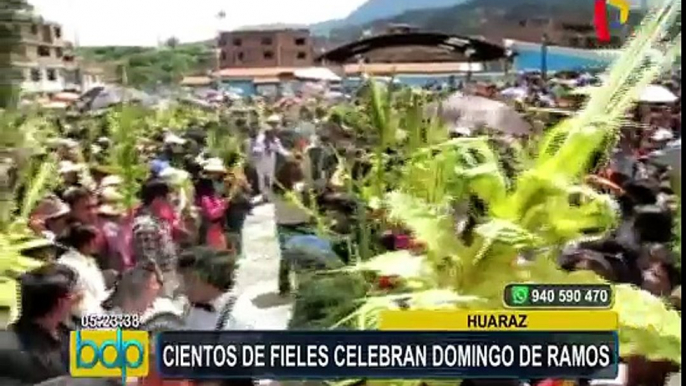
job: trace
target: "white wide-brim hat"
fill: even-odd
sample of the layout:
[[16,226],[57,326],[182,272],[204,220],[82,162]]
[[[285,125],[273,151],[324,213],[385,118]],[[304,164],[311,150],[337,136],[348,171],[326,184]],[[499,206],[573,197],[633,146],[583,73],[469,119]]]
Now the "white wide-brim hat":
[[101,180],[100,187],[103,188],[111,186],[118,186],[122,184],[123,183],[123,179],[119,176],[115,175],[110,175],[105,177]]
[[275,114],[268,116],[265,123],[279,123],[281,122],[281,118],[279,115]]
[[222,173],[226,173],[226,169],[222,160],[218,158],[214,157],[216,158],[211,158],[205,161],[203,165],[203,171],[207,172]]
[[82,165],[69,161],[61,161],[59,164],[58,168],[58,172],[61,174],[65,174],[69,173],[78,172],[82,170]]

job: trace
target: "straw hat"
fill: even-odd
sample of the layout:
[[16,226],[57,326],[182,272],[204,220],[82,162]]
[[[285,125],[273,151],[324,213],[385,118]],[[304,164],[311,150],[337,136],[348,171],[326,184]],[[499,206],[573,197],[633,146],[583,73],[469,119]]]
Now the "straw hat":
[[78,141],[68,138],[60,138],[52,142],[57,146],[61,146],[72,149],[76,148],[79,145]]
[[276,114],[272,114],[266,118],[266,123],[271,124],[276,124],[281,123],[281,116],[280,116]]
[[78,172],[82,170],[82,165],[77,164],[71,161],[66,160],[60,162],[58,168],[58,172],[61,174],[65,174]]
[[187,141],[184,139],[172,133],[166,133],[164,137],[164,143],[170,145],[184,145]]
[[101,201],[108,203],[114,203],[122,201],[124,197],[117,189],[117,188],[113,186],[109,186],[102,189],[99,194]]
[[222,160],[218,158],[214,157],[209,159],[204,162],[203,167],[203,171],[211,173],[226,173],[227,171]]
[[661,142],[668,141],[672,140],[674,138],[674,134],[670,130],[662,128],[661,128],[657,130],[656,130],[650,138],[654,141]]
[[98,214],[108,216],[119,216],[123,214],[124,212],[123,208],[117,205],[109,204],[103,204],[98,207]]
[[70,207],[60,199],[54,196],[48,196],[39,203],[34,211],[34,215],[39,217],[45,220],[49,220],[57,218],[62,217],[70,213]]
[[158,176],[160,178],[170,184],[175,186],[180,185],[186,180],[190,179],[190,173],[184,170],[172,167],[170,167],[163,170]]
[[110,175],[105,177],[101,180],[100,187],[104,188],[112,186],[118,186],[122,184],[124,180],[120,177],[116,175]]

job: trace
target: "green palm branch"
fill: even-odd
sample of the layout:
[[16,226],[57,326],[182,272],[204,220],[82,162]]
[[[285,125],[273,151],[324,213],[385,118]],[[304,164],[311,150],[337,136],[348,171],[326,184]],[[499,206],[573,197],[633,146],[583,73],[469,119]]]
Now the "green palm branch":
[[[671,1],[646,18],[635,37],[625,47],[622,55],[608,70],[609,80],[590,97],[589,102],[579,114],[555,127],[546,135],[529,167],[510,180],[504,176],[498,155],[489,147],[486,138],[452,141],[433,149],[416,152],[411,156],[419,162],[407,166],[401,186],[383,197],[389,217],[406,225],[429,247],[426,256],[414,257],[403,253],[378,256],[353,268],[359,271],[371,270],[383,275],[399,275],[411,284],[412,291],[406,293],[411,308],[426,309],[501,308],[502,288],[513,282],[531,282],[580,284],[603,282],[601,278],[590,272],[565,273],[558,268],[554,258],[564,245],[584,237],[601,237],[616,224],[616,215],[611,198],[582,185],[582,179],[593,156],[598,151],[609,152],[614,146],[620,120],[635,102],[640,91],[673,64],[680,52],[680,34],[667,40],[667,31],[680,18],[681,1]],[[614,309],[618,314],[621,355],[640,355],[653,359],[665,359],[681,363],[681,319],[677,312],[669,310],[662,300],[628,285],[614,285],[616,300]],[[455,235],[455,219],[446,210],[445,194],[459,200],[469,195],[478,196],[485,204],[488,213],[479,219],[474,242],[468,245]],[[344,319],[349,324],[361,329],[376,329],[380,310],[398,309],[394,296],[366,297],[358,310]],[[529,265],[516,264],[517,259],[524,254],[536,256]],[[376,116],[384,114],[384,106],[378,101],[372,104]],[[389,128],[389,119],[375,118],[375,123]],[[569,205],[570,195],[580,197],[579,205]],[[406,267],[405,271],[399,273],[396,267]]]

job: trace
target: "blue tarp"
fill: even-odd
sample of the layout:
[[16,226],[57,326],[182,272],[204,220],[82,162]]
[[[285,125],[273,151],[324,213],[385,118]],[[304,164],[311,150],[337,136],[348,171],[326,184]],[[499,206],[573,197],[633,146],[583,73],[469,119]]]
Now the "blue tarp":
[[[547,71],[551,72],[562,71],[568,71],[605,68],[611,63],[614,58],[612,55],[594,55],[590,52],[586,50],[579,50],[578,55],[570,50],[559,50],[555,47],[548,47],[546,57]],[[514,67],[516,71],[537,70],[541,70],[543,52],[539,44],[538,47],[528,47],[514,48],[513,51],[517,54],[514,59]]]

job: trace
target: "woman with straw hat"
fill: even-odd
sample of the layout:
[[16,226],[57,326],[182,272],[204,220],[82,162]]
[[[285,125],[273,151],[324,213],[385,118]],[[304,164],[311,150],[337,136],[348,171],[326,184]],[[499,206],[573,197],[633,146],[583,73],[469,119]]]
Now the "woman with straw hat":
[[217,158],[210,158],[203,164],[203,174],[197,184],[196,189],[196,204],[200,209],[202,220],[200,234],[204,244],[209,246],[217,250],[226,250],[228,247],[224,230],[225,215],[228,207],[228,203],[222,196],[221,192],[224,188],[224,179],[227,172],[221,159]]

